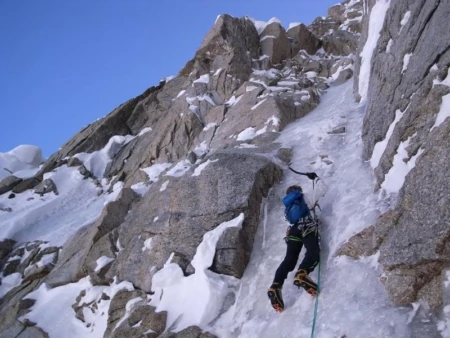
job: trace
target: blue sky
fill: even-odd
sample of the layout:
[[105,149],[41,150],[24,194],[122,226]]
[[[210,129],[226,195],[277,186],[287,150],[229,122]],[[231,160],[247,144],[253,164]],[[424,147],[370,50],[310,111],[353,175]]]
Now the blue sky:
[[175,75],[194,54],[205,35],[212,26],[218,14],[226,13],[236,16],[250,15],[256,19],[266,21],[275,16],[287,27],[290,22],[302,22],[309,24],[315,17],[325,15],[327,11],[338,0],[287,0],[283,1],[255,0],[164,0],[38,0],[0,0],[0,152],[8,151],[20,144],[33,144],[42,148],[45,156],[49,156],[77,132],[92,121],[107,114],[121,103],[139,94],[166,76]]

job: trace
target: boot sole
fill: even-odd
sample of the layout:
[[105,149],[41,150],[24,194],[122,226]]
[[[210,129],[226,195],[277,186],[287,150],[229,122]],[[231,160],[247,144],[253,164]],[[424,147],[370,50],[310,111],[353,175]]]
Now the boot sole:
[[294,281],[294,285],[298,287],[299,288],[303,288],[306,292],[314,297],[317,296],[317,287],[313,285],[306,282],[307,281],[303,281],[296,279]]
[[276,292],[270,291],[268,291],[268,296],[271,302],[271,304],[274,309],[277,313],[281,313],[284,309],[280,303],[279,304],[278,298],[275,293]]

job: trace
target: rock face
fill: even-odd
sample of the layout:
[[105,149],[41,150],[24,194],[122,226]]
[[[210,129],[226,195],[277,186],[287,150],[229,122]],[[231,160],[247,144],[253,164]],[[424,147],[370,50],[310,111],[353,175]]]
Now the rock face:
[[[218,240],[208,272],[241,278],[249,261],[256,232],[261,219],[261,205],[270,188],[282,180],[282,166],[291,161],[292,151],[276,141],[280,132],[290,123],[308,114],[319,104],[321,96],[329,86],[343,83],[353,76],[353,57],[348,55],[355,51],[358,29],[349,24],[362,16],[357,2],[349,1],[334,8],[325,19],[317,19],[311,26],[297,25],[287,31],[275,19],[259,30],[250,18],[235,18],[229,15],[220,15],[195,54],[174,79],[163,81],[116,108],[111,113],[80,131],[47,160],[35,176],[24,180],[9,178],[1,186],[18,194],[34,188],[36,194],[58,193],[55,183],[45,175],[61,166],[76,167],[84,179],[93,180],[99,194],[111,193],[118,182],[123,182],[122,189],[116,200],[105,205],[100,218],[76,232],[61,248],[46,247],[47,243],[37,242],[23,244],[7,241],[0,243],[0,265],[3,277],[20,275],[20,284],[6,293],[1,301],[0,325],[11,336],[45,336],[45,332],[17,320],[32,308],[32,300],[23,300],[24,296],[44,283],[52,288],[74,283],[87,276],[95,288],[109,287],[117,281],[131,282],[125,290],[81,303],[88,291],[84,289],[73,302],[74,316],[86,325],[87,313],[97,311],[101,301],[110,301],[105,337],[215,337],[196,326],[190,326],[174,334],[173,327],[165,327],[169,313],[159,312],[148,302],[154,294],[152,278],[170,260],[180,267],[185,277],[196,272],[192,260],[206,233],[243,214],[245,219],[240,227],[227,228]],[[103,173],[93,169],[80,153],[91,153],[105,149],[109,160]]]
[[11,190],[23,180],[13,175],[10,175],[0,181],[0,195],[5,193]]
[[41,181],[34,177],[30,177],[25,179],[15,186],[12,190],[13,193],[21,193],[29,189],[32,189],[38,185]]
[[41,196],[47,193],[54,192],[56,196],[58,193],[56,185],[51,179],[47,179],[42,182],[38,184],[35,188],[35,193],[41,195]]
[[291,39],[291,53],[294,57],[300,50],[305,50],[309,54],[313,55],[318,51],[321,45],[320,39],[311,32],[304,24],[300,24],[290,28],[287,32],[288,37]]
[[322,40],[322,45],[325,51],[330,54],[337,55],[348,55],[355,51],[358,45],[358,41],[357,37],[353,34],[349,32],[345,31],[337,31],[332,35],[324,36]]
[[272,22],[265,28],[261,34],[261,42],[262,54],[269,56],[270,61],[274,64],[278,64],[287,59],[291,57],[291,48],[289,40],[285,30],[278,22]]
[[[281,176],[281,170],[265,157],[247,155],[237,151],[225,152],[218,151],[206,159],[209,163],[199,176],[186,175],[181,178],[170,178],[163,194],[160,190],[163,183],[159,182],[152,186],[118,230],[118,240],[123,248],[114,262],[107,276],[128,280],[141,289],[147,292],[151,292],[152,267],[161,268],[172,253],[176,253],[174,259],[186,273],[189,269],[189,265],[205,232],[213,229],[221,223],[237,217],[241,213],[246,214],[243,228],[226,232],[218,246],[213,271],[241,277],[249,258],[259,218],[260,203],[268,190]],[[151,237],[152,249],[143,252],[144,242]],[[232,181],[232,185],[225,183]]]
[[345,255],[354,258],[358,258],[362,256],[369,256],[373,255],[377,251],[379,247],[379,243],[376,243],[375,236],[374,237],[375,227],[371,226],[361,232],[357,234],[352,237],[345,243],[341,246],[337,252],[337,255],[340,256]]
[[[364,159],[372,159],[377,180],[377,188],[386,189],[389,171],[396,165],[395,156],[408,165],[409,171],[399,192],[397,203],[387,217],[381,217],[375,228],[385,232],[380,248],[380,262],[387,272],[385,283],[389,293],[397,304],[409,303],[420,297],[432,299],[437,297],[425,296],[421,290],[428,289],[433,293],[440,292],[436,288],[443,268],[450,264],[449,242],[450,220],[450,180],[448,162],[450,143],[450,119],[440,121],[437,117],[450,93],[448,67],[450,60],[450,43],[445,34],[450,28],[448,18],[450,7],[449,2],[422,0],[414,2],[391,2],[378,42],[373,54],[366,113],[363,127]],[[376,144],[386,138],[379,161],[371,158]],[[367,37],[369,13],[363,22],[362,45]],[[403,20],[407,11],[412,15],[410,20]],[[390,127],[390,135],[386,136]]]

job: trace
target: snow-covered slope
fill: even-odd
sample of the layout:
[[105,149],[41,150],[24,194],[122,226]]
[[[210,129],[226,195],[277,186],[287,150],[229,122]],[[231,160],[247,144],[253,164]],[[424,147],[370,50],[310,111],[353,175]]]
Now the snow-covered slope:
[[18,177],[23,178],[32,176],[37,172],[39,165],[41,165],[44,160],[41,149],[35,146],[29,145],[21,145],[8,152],[4,153],[0,153],[0,180],[6,177],[11,174],[13,174]]
[[45,178],[50,178],[57,184],[59,195],[49,194],[42,196],[36,195],[31,189],[16,195],[15,199],[8,199],[8,194],[0,195],[0,205],[6,205],[14,211],[0,214],[0,240],[7,238],[13,239],[19,243],[23,243],[36,240],[49,241],[51,245],[62,246],[68,238],[84,225],[91,223],[97,219],[106,203],[115,199],[120,191],[122,185],[119,182],[113,194],[98,196],[99,189],[90,179],[85,180],[76,168],[62,166],[54,172],[46,174]]

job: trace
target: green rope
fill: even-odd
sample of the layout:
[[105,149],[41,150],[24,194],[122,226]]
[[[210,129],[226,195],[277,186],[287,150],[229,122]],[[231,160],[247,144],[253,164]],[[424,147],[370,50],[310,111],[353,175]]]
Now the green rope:
[[320,293],[320,274],[321,276],[320,269],[320,262],[319,260],[318,267],[318,276],[317,289],[317,293],[315,301],[315,305],[314,312],[312,327],[311,336],[309,337],[314,338],[316,321],[317,318],[318,304]]

